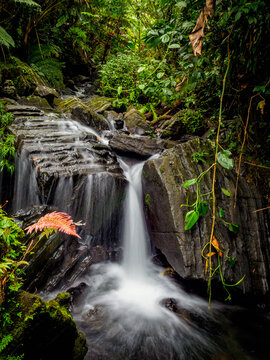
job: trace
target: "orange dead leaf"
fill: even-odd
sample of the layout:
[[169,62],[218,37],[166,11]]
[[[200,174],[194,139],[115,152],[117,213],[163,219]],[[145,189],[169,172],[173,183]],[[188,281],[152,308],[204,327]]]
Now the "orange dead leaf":
[[97,140],[101,141],[101,138],[100,138],[96,136]]
[[215,252],[212,252],[205,255],[208,257],[212,256],[216,254]]
[[222,253],[219,247],[219,244],[217,240],[213,234],[213,236],[212,243],[214,247],[215,247],[218,252],[219,250],[219,255],[221,258],[222,254]]
[[172,275],[174,273],[174,269],[169,267],[170,268],[166,268],[162,273],[163,276],[167,274],[170,275]]

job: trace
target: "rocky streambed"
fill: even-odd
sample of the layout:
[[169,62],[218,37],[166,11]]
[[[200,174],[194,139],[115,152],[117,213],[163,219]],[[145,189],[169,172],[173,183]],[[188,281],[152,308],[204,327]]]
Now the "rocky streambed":
[[[184,222],[187,209],[182,207],[187,197],[194,198],[195,188],[182,189],[184,182],[197,176],[207,168],[207,164],[193,162],[192,154],[201,151],[210,154],[213,150],[212,141],[185,137],[178,141],[155,139],[145,134],[151,129],[146,119],[135,109],[130,109],[125,113],[116,112],[110,99],[99,97],[68,97],[61,99],[56,92],[38,90],[38,98],[49,102],[40,106],[23,105],[7,99],[6,111],[13,112],[15,119],[9,130],[15,135],[17,149],[15,177],[8,178],[6,174],[2,180],[5,190],[1,195],[1,201],[8,195],[11,205],[10,211],[28,225],[41,215],[53,210],[68,212],[75,220],[86,224],[78,229],[83,241],[58,235],[40,243],[31,260],[27,272],[26,289],[31,292],[38,290],[44,294],[68,290],[73,298],[74,314],[92,285],[89,277],[97,278],[98,274],[91,275],[92,266],[106,261],[121,262],[123,250],[121,234],[125,212],[124,204],[127,196],[127,181],[119,156],[130,163],[145,160],[142,172],[142,194],[147,227],[151,241],[151,252],[160,265],[170,267],[175,281],[187,283],[188,288],[198,292],[202,288],[204,294],[206,287],[204,272],[205,265],[201,255],[201,250],[210,236],[211,216],[202,218],[190,231],[184,231]],[[234,268],[224,262],[221,267],[227,282],[235,283],[245,274],[244,279],[235,291],[236,298],[244,304],[253,301],[265,306],[269,292],[269,264],[270,260],[269,213],[254,211],[263,207],[263,199],[258,189],[240,176],[236,208],[233,203],[234,185],[237,177],[233,171],[219,170],[217,178],[217,202],[231,221],[241,224],[239,234],[231,233],[222,221],[216,224],[216,234],[223,251],[235,260]],[[85,323],[80,325],[86,332],[100,334],[100,330],[109,331],[102,323],[109,317],[102,308],[96,307],[89,312]],[[171,312],[180,312],[180,317],[188,317],[188,323],[196,313],[195,309],[184,311],[174,301],[167,299],[164,304]],[[109,355],[88,340],[93,349],[88,358],[107,359]],[[209,173],[202,183],[202,192],[209,193],[211,185]],[[214,281],[217,297],[224,296],[218,278]],[[119,353],[119,359],[131,359],[127,349]],[[134,356],[150,358],[148,349],[143,356],[138,347]],[[227,188],[232,196],[226,197],[220,188]],[[159,359],[167,360],[169,355],[165,351]],[[236,357],[231,358],[240,359],[241,350],[235,350]],[[153,154],[160,154],[157,158],[146,160]],[[124,331],[115,328],[116,334]],[[202,352],[201,358],[209,358]],[[196,353],[194,359],[200,359]],[[262,354],[258,359],[264,359]]]

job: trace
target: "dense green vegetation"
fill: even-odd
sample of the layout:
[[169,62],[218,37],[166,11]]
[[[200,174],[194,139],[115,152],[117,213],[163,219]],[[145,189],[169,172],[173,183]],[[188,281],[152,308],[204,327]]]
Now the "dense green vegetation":
[[[102,94],[116,98],[119,107],[135,103],[141,111],[147,114],[149,120],[155,120],[165,113],[168,118],[179,110],[183,110],[183,122],[188,121],[187,133],[197,133],[204,128],[216,129],[222,82],[226,67],[229,61],[229,70],[223,104],[221,140],[236,155],[240,150],[244,134],[244,128],[250,101],[249,120],[249,129],[245,152],[245,161],[268,164],[266,155],[270,145],[268,116],[269,80],[269,44],[270,6],[267,1],[228,0],[216,1],[216,8],[213,18],[208,17],[201,56],[194,56],[189,36],[205,3],[204,0],[191,1],[147,0],[142,1],[116,0],[89,1],[77,0],[55,1],[9,0],[0,3],[0,45],[1,49],[0,78],[2,85],[7,78],[12,80],[19,94],[30,95],[38,83],[44,82],[59,88],[64,88],[65,79],[79,72],[98,74],[97,84]],[[164,120],[161,116],[161,121],[155,122],[155,128],[159,128]],[[196,116],[190,116],[194,111]]]

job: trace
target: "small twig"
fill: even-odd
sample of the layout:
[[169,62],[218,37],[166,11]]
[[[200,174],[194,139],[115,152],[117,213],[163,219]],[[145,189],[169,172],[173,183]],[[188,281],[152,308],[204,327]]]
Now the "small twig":
[[253,211],[251,212],[254,213],[255,213],[269,209],[270,209],[270,206],[267,206],[267,207]]
[[252,163],[245,161],[246,162],[244,163],[249,165],[258,167],[263,168],[270,170],[270,167],[265,166]]
[[243,154],[243,150],[244,148],[247,135],[247,130],[249,122],[251,108],[253,99],[257,96],[259,95],[257,94],[255,95],[254,95],[250,98],[248,110],[246,122],[244,130],[244,136],[242,144],[240,153],[238,166],[237,171],[237,175],[235,192],[234,203],[234,208],[236,207],[237,195],[238,185],[240,173],[241,163]]

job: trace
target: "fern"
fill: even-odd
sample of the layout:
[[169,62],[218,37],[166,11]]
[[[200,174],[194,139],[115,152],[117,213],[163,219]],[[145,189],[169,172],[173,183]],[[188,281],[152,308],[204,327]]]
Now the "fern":
[[13,38],[6,32],[4,28],[0,26],[0,45],[3,45],[7,47],[8,49],[10,46],[14,47],[15,45]]
[[47,214],[39,219],[36,223],[26,228],[27,234],[31,234],[34,230],[36,233],[39,229],[39,231],[43,231],[45,229],[56,229],[64,233],[75,236],[79,238],[81,237],[76,233],[75,226],[71,218],[68,214],[59,212],[53,212],[48,214]]
[[40,7],[40,5],[34,1],[32,0],[15,0],[15,2],[23,4],[30,6],[33,6]]

